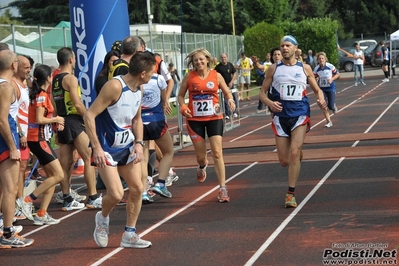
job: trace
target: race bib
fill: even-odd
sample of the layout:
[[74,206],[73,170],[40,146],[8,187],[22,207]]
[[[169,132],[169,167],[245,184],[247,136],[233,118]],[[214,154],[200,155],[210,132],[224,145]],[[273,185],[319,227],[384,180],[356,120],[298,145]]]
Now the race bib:
[[281,84],[279,89],[280,97],[281,100],[292,101],[298,101],[302,100],[304,87],[303,85],[295,84]]
[[209,116],[214,114],[213,102],[212,99],[204,99],[202,100],[194,100],[193,103],[193,108],[194,116]]
[[51,139],[52,135],[52,125],[50,124],[46,124],[43,129],[44,137],[46,141],[47,139],[47,141]]
[[115,132],[115,137],[114,142],[112,146],[114,148],[121,148],[125,147],[129,144],[133,142],[134,138],[132,131],[129,129],[127,129],[127,130]]
[[319,86],[322,87],[329,87],[330,85],[328,82],[328,78],[320,78],[319,81]]

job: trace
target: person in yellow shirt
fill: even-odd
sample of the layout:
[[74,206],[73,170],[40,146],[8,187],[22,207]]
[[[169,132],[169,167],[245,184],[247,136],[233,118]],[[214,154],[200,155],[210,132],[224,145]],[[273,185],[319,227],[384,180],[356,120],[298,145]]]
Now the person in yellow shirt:
[[250,72],[253,68],[253,63],[251,59],[246,56],[245,52],[241,52],[241,57],[237,62],[235,67],[241,71],[239,79],[240,87],[239,100],[241,100],[245,97],[243,96],[244,88],[244,84],[246,88],[246,98],[249,102],[251,99],[249,96],[250,83],[251,74]]

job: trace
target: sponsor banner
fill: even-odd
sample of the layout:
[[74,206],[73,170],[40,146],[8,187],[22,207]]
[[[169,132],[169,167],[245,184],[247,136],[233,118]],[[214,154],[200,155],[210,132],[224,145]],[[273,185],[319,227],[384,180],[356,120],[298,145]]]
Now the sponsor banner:
[[127,0],[109,0],[105,1],[83,0],[70,0],[70,11],[71,25],[72,47],[76,56],[75,74],[78,79],[82,92],[82,100],[87,109],[91,105],[96,96],[95,83],[95,78],[103,66],[103,61],[113,42],[117,40],[121,40],[130,35],[127,4]]

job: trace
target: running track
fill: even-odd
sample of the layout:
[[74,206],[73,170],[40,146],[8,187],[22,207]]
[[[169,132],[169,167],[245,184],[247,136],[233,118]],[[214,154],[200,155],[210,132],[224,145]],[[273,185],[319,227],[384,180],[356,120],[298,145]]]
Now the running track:
[[[385,251],[396,250],[399,246],[399,211],[398,204],[399,176],[399,80],[383,83],[379,77],[366,80],[367,85],[354,87],[351,81],[339,80],[337,84],[337,104],[340,112],[332,117],[334,127],[325,129],[322,113],[314,103],[315,99],[312,93],[308,94],[312,104],[312,130],[307,134],[301,172],[296,192],[299,205],[296,209],[284,209],[284,198],[287,187],[287,169],[280,166],[277,160],[269,116],[255,114],[257,101],[241,102],[241,125],[226,133],[224,139],[224,155],[231,203],[221,204],[216,201],[217,183],[213,167],[208,167],[208,178],[204,184],[197,183],[195,176],[195,157],[192,148],[188,147],[175,154],[174,165],[180,178],[170,189],[174,198],[168,199],[156,196],[154,204],[143,205],[137,228],[143,238],[152,241],[153,247],[144,250],[122,249],[119,245],[124,226],[125,210],[123,206],[119,206],[111,213],[109,243],[107,248],[98,248],[93,239],[95,210],[87,210],[64,213],[55,201],[50,206],[48,213],[63,220],[59,225],[36,227],[28,221],[17,222],[25,227],[22,236],[35,238],[35,243],[28,248],[0,250],[0,265],[323,265],[323,253],[330,249],[337,254],[345,249],[334,244],[356,243],[353,250],[362,251],[361,245],[382,243]],[[171,132],[177,123],[170,119]],[[386,259],[397,259],[393,252]]]

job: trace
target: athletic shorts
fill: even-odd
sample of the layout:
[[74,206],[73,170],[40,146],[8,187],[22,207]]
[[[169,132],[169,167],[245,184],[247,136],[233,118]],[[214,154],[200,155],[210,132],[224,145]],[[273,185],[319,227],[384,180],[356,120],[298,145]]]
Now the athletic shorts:
[[148,140],[156,140],[160,138],[165,134],[168,129],[168,125],[167,125],[166,121],[159,121],[155,122],[151,122],[148,124],[144,124],[143,128],[144,128],[143,140],[147,141]]
[[27,147],[24,149],[20,148],[20,153],[22,162],[24,160],[29,160],[30,156],[30,151],[29,147]]
[[288,118],[284,117],[280,117],[275,115],[273,118],[272,125],[273,130],[275,135],[281,137],[291,137],[291,132],[298,127],[303,125],[307,125],[307,129],[306,131],[307,133],[310,129],[310,117],[304,115],[297,117]]
[[[106,152],[104,151],[106,155],[106,164],[110,166],[121,166],[126,165],[130,163],[134,160],[135,160],[136,156],[130,156],[133,150],[134,146],[134,145],[130,147],[125,149],[122,149],[112,153]],[[93,166],[97,166],[94,162],[94,160],[92,156],[91,159],[91,165]]]
[[251,78],[249,74],[248,76],[240,76],[239,81],[240,84],[249,84],[251,83],[250,78]]
[[44,166],[49,163],[57,159],[58,159],[56,154],[52,148],[51,147],[49,142],[44,140],[43,140],[36,142],[32,142],[28,141],[28,147],[37,158],[42,166]]
[[82,132],[85,132],[85,128],[83,118],[79,115],[69,115],[64,117],[65,121],[64,130],[60,131],[59,130],[57,134],[58,136],[58,142],[61,144],[73,144],[74,139]]
[[192,141],[195,142],[201,141],[205,139],[207,134],[208,137],[217,136],[223,136],[223,119],[216,119],[218,120],[200,121],[187,121],[187,129]]
[[390,65],[390,61],[388,60],[383,60],[382,63],[383,66],[389,66]]

